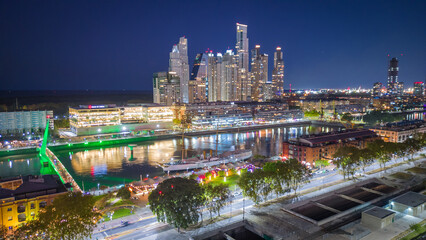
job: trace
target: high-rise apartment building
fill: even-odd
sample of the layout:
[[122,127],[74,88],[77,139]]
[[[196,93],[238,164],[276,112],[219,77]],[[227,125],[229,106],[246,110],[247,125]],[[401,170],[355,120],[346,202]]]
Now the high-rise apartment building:
[[399,87],[398,73],[399,69],[398,65],[398,61],[396,58],[392,58],[390,61],[388,69],[387,93],[390,95],[394,96],[398,95],[399,89],[398,91]]
[[423,96],[424,94],[424,83],[422,82],[414,82],[414,86],[413,95],[418,96]]
[[263,96],[266,90],[265,85],[268,81],[268,54],[260,54],[260,45],[256,45],[252,51],[251,72],[251,81],[252,85],[251,100],[256,101],[264,100]]
[[235,53],[231,50],[227,50],[222,59],[222,77],[223,79],[221,87],[222,90],[221,97],[223,101],[239,101],[241,94],[241,85],[239,81],[239,77],[238,70],[239,70],[238,63],[238,56],[233,54]]
[[4,112],[0,112],[0,134],[11,134],[26,133],[31,134],[37,132],[41,132],[45,129],[47,120],[49,121],[49,125],[52,130],[54,128],[53,119],[53,111],[49,110],[45,111],[30,111]]
[[209,62],[207,53],[201,53],[196,56],[194,62],[193,69],[191,75],[189,87],[189,103],[203,102],[207,102],[208,75],[207,77],[208,71],[208,66]]
[[168,84],[167,73],[168,72],[158,72],[153,74],[153,102],[156,103],[161,104],[165,104],[166,90],[166,85]]
[[381,97],[383,95],[382,92],[383,84],[381,82],[377,82],[373,84],[372,95],[373,98],[377,97]]
[[209,54],[208,52],[208,58],[207,85],[207,97],[209,102],[215,102],[219,100],[220,100],[220,85],[221,71],[220,67],[221,67],[220,63],[218,61],[218,57],[213,54],[211,50]]
[[180,79],[176,72],[158,72],[153,74],[153,101],[154,103],[170,105],[182,102],[181,97],[181,88]]
[[181,37],[178,44],[174,45],[170,53],[169,64],[169,72],[173,72],[180,80],[180,98],[183,103],[188,103],[189,101],[188,93],[189,83],[189,74],[188,53],[187,40],[185,37]]
[[281,50],[281,47],[277,47],[275,52],[274,55],[274,68],[272,74],[272,90],[273,94],[277,97],[282,96],[282,95],[284,91],[284,67],[283,54]]
[[238,62],[238,66],[240,69],[242,68],[246,69],[247,72],[249,68],[249,53],[248,49],[249,45],[249,40],[247,36],[247,25],[246,25],[238,23],[236,24],[237,28],[237,33],[236,37],[237,41],[236,46],[236,53],[239,57]]
[[181,89],[182,85],[179,77],[176,72],[168,72],[167,76],[167,80],[168,84],[166,85],[165,92],[165,104],[168,105],[173,105],[173,104],[182,102],[182,94]]
[[400,96],[404,94],[404,82],[398,82],[397,87],[397,95]]
[[238,70],[237,82],[236,85],[238,85],[238,94],[240,95],[233,97],[242,101],[246,101],[251,99],[251,81],[249,75],[249,40],[247,36],[247,25],[237,23],[236,26],[237,27],[236,32],[236,50]]

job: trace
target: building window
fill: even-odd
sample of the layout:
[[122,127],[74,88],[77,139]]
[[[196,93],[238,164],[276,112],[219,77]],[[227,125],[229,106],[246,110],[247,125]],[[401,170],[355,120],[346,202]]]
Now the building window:
[[12,211],[12,208],[8,208],[7,211]]
[[20,206],[19,205],[17,209],[18,213],[20,213],[25,212],[25,205],[21,205]]
[[25,213],[22,213],[18,215],[18,222],[22,222],[26,220],[26,217]]
[[45,208],[47,206],[47,202],[45,201],[43,201],[39,203],[39,208]]
[[35,204],[33,203],[32,202],[30,208],[33,209],[35,209]]
[[8,221],[12,221],[13,219],[12,215],[11,217],[10,215],[8,218]]

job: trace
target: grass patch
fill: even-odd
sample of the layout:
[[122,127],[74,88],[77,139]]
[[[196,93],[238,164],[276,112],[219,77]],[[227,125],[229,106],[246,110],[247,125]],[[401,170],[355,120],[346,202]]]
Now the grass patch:
[[423,220],[423,222],[418,224],[421,224],[420,229],[419,227],[418,231],[414,231],[409,234],[406,236],[400,239],[403,240],[408,240],[415,239],[419,236],[421,236],[425,234],[426,232],[426,225]]
[[135,204],[130,200],[128,199],[126,200],[121,199],[119,200],[111,206],[130,205],[128,204],[132,205]]
[[210,184],[216,185],[220,183],[224,183],[225,184],[229,187],[236,185],[239,178],[239,176],[238,174],[234,174],[227,177],[226,178],[226,183],[224,180],[225,177],[217,177],[208,182]]
[[406,170],[409,171],[413,173],[420,174],[426,174],[426,168],[416,167],[411,168]]
[[[123,208],[115,210],[113,215],[112,220],[120,218],[127,216],[132,215],[134,214],[134,210],[131,214],[131,210],[127,208]],[[103,218],[105,222],[110,220],[110,218],[106,215],[104,215]]]
[[396,172],[398,173],[394,173],[388,176],[395,178],[406,180],[408,180],[412,178],[412,175],[407,173],[401,172]]

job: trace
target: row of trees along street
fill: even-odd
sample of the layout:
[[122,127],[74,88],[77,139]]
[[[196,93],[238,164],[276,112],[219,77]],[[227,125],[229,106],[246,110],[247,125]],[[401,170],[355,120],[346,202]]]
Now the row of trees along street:
[[[187,227],[198,222],[203,219],[203,209],[208,210],[211,219],[214,213],[220,216],[221,209],[232,202],[232,195],[228,186],[224,184],[211,183],[200,185],[196,180],[178,177],[163,181],[157,187],[148,197],[151,211],[157,216],[158,221],[167,223],[174,226],[178,229]],[[261,200],[266,201],[269,195],[274,192],[277,196],[292,190],[296,191],[304,182],[308,181],[310,175],[309,171],[305,166],[294,159],[283,162],[279,161],[266,163],[262,169],[256,169],[252,172],[248,171],[244,171],[237,182],[244,195],[252,200],[257,204],[261,202]]]
[[304,183],[308,181],[310,177],[310,171],[305,166],[295,159],[290,159],[286,161],[267,162],[263,167],[263,169],[255,169],[252,173],[248,172],[241,176],[238,182],[238,186],[242,189],[243,195],[249,198],[256,204],[260,203],[262,201],[266,201],[268,197],[271,193],[275,193],[277,197],[280,195],[292,190],[296,193],[297,189]]
[[417,134],[413,137],[408,139],[402,143],[398,143],[386,142],[382,140],[376,140],[368,143],[366,148],[362,149],[352,146],[343,146],[338,149],[334,155],[334,160],[333,162],[340,171],[344,178],[354,177],[358,169],[361,169],[365,175],[365,168],[376,161],[380,164],[381,168],[385,170],[386,164],[392,160],[396,160],[401,157],[403,161],[406,156],[409,161],[413,161],[414,154],[426,146],[426,134]]

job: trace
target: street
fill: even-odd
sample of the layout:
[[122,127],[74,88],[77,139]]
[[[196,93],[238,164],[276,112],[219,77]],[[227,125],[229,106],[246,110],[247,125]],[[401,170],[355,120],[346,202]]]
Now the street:
[[[135,221],[130,221],[129,226],[118,226],[105,230],[97,231],[92,235],[92,239],[124,239],[128,240],[135,239],[139,239],[160,234],[173,229],[172,227],[167,224],[157,222],[156,217],[149,212],[146,216]],[[349,185],[353,184],[353,181],[347,181],[334,185],[328,187],[322,188],[323,185],[332,183],[343,179],[343,177],[337,170],[314,175],[310,182],[302,186],[297,192],[307,192],[309,193],[299,195],[297,199],[293,199],[289,200],[289,204],[292,201],[298,201],[328,192]],[[240,194],[235,196],[231,204],[225,206],[221,212],[221,214],[242,214],[243,208],[245,212],[255,204],[249,199],[243,199],[243,196]],[[413,163],[406,163],[386,170],[386,173],[390,173],[400,171],[407,168],[413,167]],[[383,171],[378,171],[378,172],[358,178],[360,180],[364,180],[368,178],[378,177],[382,176]],[[376,162],[365,168],[366,172],[370,172],[380,168],[380,164]],[[208,212],[204,210],[202,219],[207,220],[211,217]],[[281,197],[288,195],[294,194],[294,191],[280,196]],[[396,163],[393,159],[392,161],[388,163],[388,166]],[[425,152],[423,151],[415,154],[415,157]],[[269,200],[276,197],[273,193]],[[424,160],[423,159],[415,161],[418,162]],[[127,221],[125,217],[122,221]],[[149,211],[149,209],[145,209],[145,211]],[[402,159],[398,159],[399,162]]]

